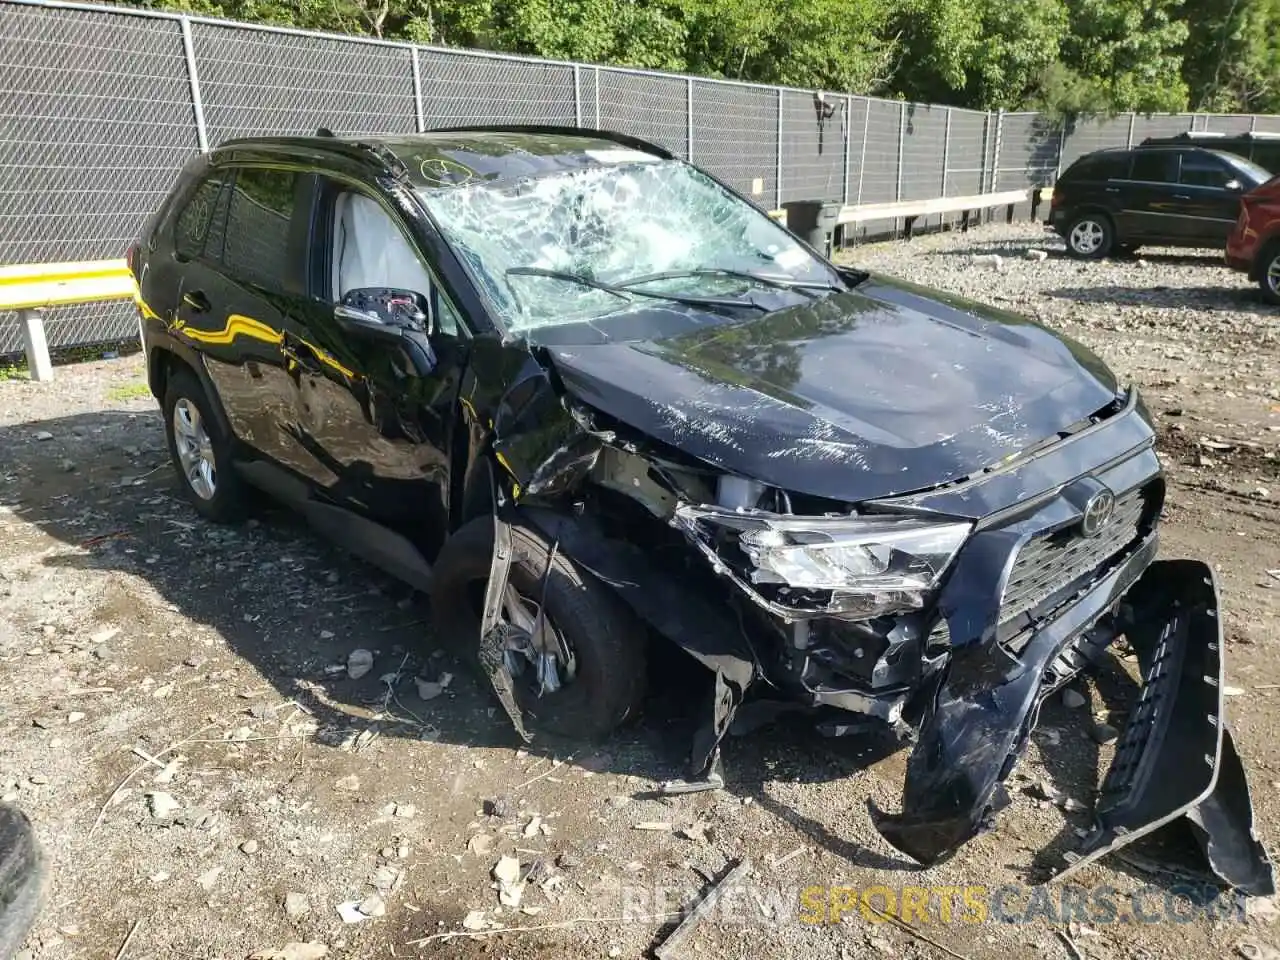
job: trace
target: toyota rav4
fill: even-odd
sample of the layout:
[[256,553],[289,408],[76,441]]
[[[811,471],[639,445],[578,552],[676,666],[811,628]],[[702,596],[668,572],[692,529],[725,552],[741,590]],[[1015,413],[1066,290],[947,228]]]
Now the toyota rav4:
[[1223,718],[1219,604],[1210,568],[1197,561],[1154,561],[1164,489],[1149,413],[1088,349],[1030,320],[906,283],[834,265],[717,178],[643,140],[580,129],[502,127],[359,140],[332,136],[234,140],[192,160],[128,257],[138,283],[150,380],[185,497],[211,521],[239,516],[251,486],[293,505],[324,533],[429,594],[439,634],[469,656],[519,732],[603,737],[640,709],[648,644],[665,637],[711,671],[709,699],[677,792],[721,785],[720,743],[735,715],[788,700],[831,736],[886,729],[914,742],[899,812],[870,811],[887,842],[925,864],[947,857],[991,820],[1043,702],[1123,635],[1137,653],[1145,682],[1096,805],[1096,827],[1065,867],[1068,871],[1182,814],[1199,827],[1211,865],[1230,884],[1253,893],[1271,890],[1271,868],[1256,838],[1242,769]]

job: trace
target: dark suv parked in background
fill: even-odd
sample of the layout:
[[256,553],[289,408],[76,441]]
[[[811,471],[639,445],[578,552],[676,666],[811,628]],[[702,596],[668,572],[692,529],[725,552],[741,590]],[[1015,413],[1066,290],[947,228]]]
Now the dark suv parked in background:
[[1270,178],[1268,171],[1238,156],[1193,146],[1146,146],[1131,150],[1121,149],[1102,150],[1080,158],[1060,176],[1053,193],[1050,217],[1053,228],[1066,239],[1070,255],[1093,260],[1114,253],[1130,253],[1142,245],[1222,248],[1238,217],[1241,196]]

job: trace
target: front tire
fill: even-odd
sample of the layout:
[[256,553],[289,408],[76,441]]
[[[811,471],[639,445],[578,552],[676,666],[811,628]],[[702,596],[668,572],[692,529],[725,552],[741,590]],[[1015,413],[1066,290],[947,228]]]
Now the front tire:
[[1114,229],[1109,218],[1103,214],[1095,213],[1087,213],[1077,216],[1067,228],[1066,237],[1068,253],[1075,258],[1094,260],[1103,258],[1110,253],[1114,243]]
[[[509,586],[534,609],[545,596],[544,616],[550,629],[563,640],[573,658],[572,674],[557,691],[539,694],[532,662],[511,680],[516,700],[530,729],[588,741],[602,740],[641,709],[646,677],[646,631],[635,615],[607,586],[582,571],[534,530],[513,525]],[[478,650],[483,598],[489,575],[493,545],[493,518],[482,515],[466,524],[445,541],[432,574],[431,603],[437,635],[470,665],[487,688],[489,682],[479,662]]]
[[1273,242],[1263,251],[1259,261],[1258,277],[1260,288],[1264,301],[1272,305],[1280,306],[1280,242]]
[[14,957],[33,927],[42,903],[48,880],[48,869],[29,820],[17,807],[0,804],[0,957]]
[[233,522],[244,515],[246,507],[246,492],[243,482],[231,466],[231,442],[212,415],[211,403],[199,380],[188,369],[178,369],[169,378],[162,409],[170,455],[185,499],[206,519],[221,523]]

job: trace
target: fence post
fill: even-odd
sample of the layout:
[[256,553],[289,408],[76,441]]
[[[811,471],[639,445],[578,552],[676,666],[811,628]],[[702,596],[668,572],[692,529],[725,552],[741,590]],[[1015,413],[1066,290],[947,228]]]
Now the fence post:
[[856,203],[861,203],[862,190],[865,166],[866,147],[869,131],[869,121],[872,103],[871,99],[867,98],[865,103],[864,122],[860,147],[859,171]]
[[1002,107],[998,110],[992,166],[989,182],[989,192],[994,192],[997,188],[1002,148],[1003,122],[1005,112]]
[[594,129],[600,129],[601,125],[600,114],[600,69],[597,65],[594,69]]
[[900,201],[902,197],[902,177],[904,162],[905,133],[906,119],[906,101],[900,101],[900,108],[896,177],[895,192],[895,201]]
[[574,98],[575,114],[575,127],[582,127],[582,109],[581,86],[580,66],[574,63],[573,68]]
[[844,120],[844,168],[842,198],[843,205],[849,205],[850,190],[849,190],[851,154],[851,129],[853,97],[847,95],[845,99]]
[[46,336],[44,329],[41,311],[37,309],[24,309],[19,311],[19,318],[23,332],[25,352],[31,380],[41,382],[47,382],[53,379],[53,369]]
[[[945,113],[944,142],[943,146],[941,182],[941,196],[946,198],[948,187],[948,174],[953,110],[947,106]],[[947,214],[941,214],[940,219],[940,229],[944,228],[949,218]]]
[[190,22],[189,17],[181,16],[180,22],[184,52],[188,74],[199,150],[206,153],[209,148],[207,132],[202,102]]
[[1258,117],[1256,114],[1250,116],[1250,133],[1256,132]]
[[1065,118],[1060,121],[1060,128],[1056,167],[1055,168],[1055,186],[1057,180],[1060,176],[1062,171],[1063,156],[1065,152],[1067,133],[1067,121]]
[[686,160],[693,163],[694,127],[693,98],[693,80],[690,76],[686,81]]
[[413,87],[415,103],[417,129],[419,133],[426,131],[425,118],[425,111],[423,102],[418,48],[414,45],[411,49],[411,60]]
[[784,92],[781,87],[777,89],[777,116],[776,161],[775,187],[776,199],[775,209],[780,209],[782,205],[782,152]]
[[1132,150],[1135,129],[1136,117],[1136,113],[1130,113],[1126,147]]

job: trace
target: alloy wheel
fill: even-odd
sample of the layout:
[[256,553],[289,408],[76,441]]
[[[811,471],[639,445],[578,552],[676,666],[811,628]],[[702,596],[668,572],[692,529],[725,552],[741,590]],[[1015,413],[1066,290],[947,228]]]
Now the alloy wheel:
[[1266,281],[1271,293],[1275,296],[1280,297],[1280,253],[1277,253],[1272,259],[1266,270]]
[[197,496],[204,500],[210,500],[215,496],[217,488],[217,467],[211,439],[205,426],[198,408],[190,399],[183,397],[178,400],[173,409],[173,430],[176,451],[185,479]]
[[1094,253],[1100,248],[1105,238],[1105,231],[1102,225],[1095,220],[1085,220],[1076,224],[1071,231],[1070,242],[1072,249],[1079,253],[1087,255]]

